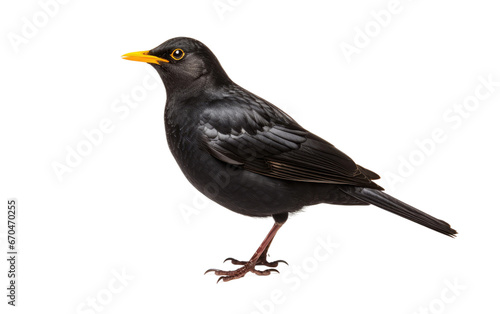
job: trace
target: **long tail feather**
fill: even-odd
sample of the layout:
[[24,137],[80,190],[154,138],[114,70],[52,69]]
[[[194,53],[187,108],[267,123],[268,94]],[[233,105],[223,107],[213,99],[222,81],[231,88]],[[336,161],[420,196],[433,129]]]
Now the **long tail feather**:
[[453,237],[457,234],[457,231],[451,228],[449,224],[442,220],[440,220],[417,209],[416,208],[401,201],[381,191],[373,189],[357,187],[353,189],[343,189],[346,193],[358,199],[369,203],[410,220],[448,236]]

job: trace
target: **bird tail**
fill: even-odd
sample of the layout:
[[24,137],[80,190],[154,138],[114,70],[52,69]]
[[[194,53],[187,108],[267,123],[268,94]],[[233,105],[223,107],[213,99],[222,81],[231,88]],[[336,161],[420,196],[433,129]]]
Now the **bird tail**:
[[374,205],[381,208],[405,218],[441,233],[454,238],[457,233],[458,232],[451,228],[449,224],[442,220],[440,220],[417,209],[385,193],[381,191],[369,188],[356,187],[352,189],[343,189],[344,192],[358,199]]

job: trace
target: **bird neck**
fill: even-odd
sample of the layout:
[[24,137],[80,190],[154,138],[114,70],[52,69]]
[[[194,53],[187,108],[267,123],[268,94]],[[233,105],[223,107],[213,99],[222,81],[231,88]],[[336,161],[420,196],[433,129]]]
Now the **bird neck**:
[[206,93],[215,92],[218,90],[223,89],[234,84],[224,72],[224,76],[218,75],[213,75],[213,73],[208,73],[193,80],[186,81],[178,80],[173,81],[171,76],[159,74],[165,86],[167,95],[167,99],[171,99],[175,98],[178,101],[182,101],[189,98],[194,98]]

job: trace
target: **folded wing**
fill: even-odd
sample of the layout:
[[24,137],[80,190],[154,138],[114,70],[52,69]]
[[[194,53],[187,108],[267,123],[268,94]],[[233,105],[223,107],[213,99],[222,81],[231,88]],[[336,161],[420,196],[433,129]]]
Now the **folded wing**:
[[201,114],[200,127],[200,138],[202,146],[206,149],[216,158],[224,162],[235,165],[239,165],[250,171],[263,175],[287,180],[322,183],[355,185],[383,189],[372,181],[379,178],[378,174],[357,165],[350,158],[328,142],[300,127],[294,120],[276,107],[255,96],[255,99],[247,100],[242,104],[239,98],[229,98],[215,102]]

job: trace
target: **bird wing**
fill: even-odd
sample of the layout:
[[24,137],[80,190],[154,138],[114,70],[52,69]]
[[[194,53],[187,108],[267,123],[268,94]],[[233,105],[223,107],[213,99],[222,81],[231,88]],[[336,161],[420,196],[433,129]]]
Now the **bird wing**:
[[273,105],[251,94],[252,99],[243,99],[239,97],[228,98],[213,102],[202,113],[199,125],[201,144],[214,157],[229,164],[242,166],[247,170],[263,175],[287,180],[322,183],[345,184],[383,189],[370,180],[380,178],[377,174],[358,165],[351,159],[331,144],[304,129],[285,113]]

